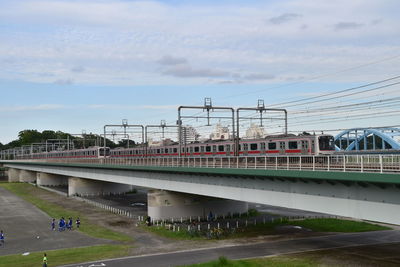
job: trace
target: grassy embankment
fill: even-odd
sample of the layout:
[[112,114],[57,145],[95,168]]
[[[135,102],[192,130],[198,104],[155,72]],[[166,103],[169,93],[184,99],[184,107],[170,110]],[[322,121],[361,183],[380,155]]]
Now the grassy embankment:
[[[104,245],[80,248],[66,249],[50,251],[46,251],[50,260],[51,258],[50,266],[73,263],[108,258],[119,257],[128,255],[128,250],[131,246],[125,243],[133,240],[128,236],[91,223],[86,220],[85,215],[78,211],[67,209],[55,204],[49,203],[37,197],[37,190],[42,190],[31,185],[22,183],[0,183],[1,186],[25,200],[31,203],[46,213],[51,217],[55,218],[66,217],[80,217],[81,221],[85,221],[85,224],[80,226],[80,231],[92,237],[124,242],[125,244],[117,245]],[[41,262],[42,252],[36,252],[28,256],[16,255],[0,256],[0,266],[34,266]]]
[[[219,238],[234,238],[253,237],[263,235],[271,235],[275,233],[278,226],[283,226],[287,225],[298,226],[309,229],[315,232],[341,232],[345,233],[356,232],[377,231],[382,230],[388,230],[391,228],[375,224],[365,222],[339,219],[329,218],[319,218],[315,219],[293,220],[290,221],[286,219],[280,220],[276,220],[273,222],[259,223],[255,225],[249,225],[246,227],[241,227],[238,229],[230,229],[230,231],[220,229]],[[179,233],[176,226],[175,231],[170,230],[165,227],[158,226],[150,226],[152,227],[147,227],[150,231],[166,237],[177,239],[204,239],[207,234],[207,230],[203,230],[199,232],[195,230],[189,231],[184,227],[181,226]],[[216,229],[212,229],[215,233]],[[216,238],[214,234],[212,238]]]

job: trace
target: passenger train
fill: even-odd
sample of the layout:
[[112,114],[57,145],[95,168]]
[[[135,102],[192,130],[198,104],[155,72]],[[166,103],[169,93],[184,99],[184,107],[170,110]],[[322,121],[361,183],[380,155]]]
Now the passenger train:
[[[268,136],[262,139],[240,139],[238,153],[239,157],[252,156],[298,155],[310,155],[333,154],[335,151],[333,136],[322,134],[320,135],[301,135],[297,136],[293,135]],[[71,158],[129,158],[152,157],[179,157],[179,144],[173,144],[164,146],[152,146],[148,147],[142,146],[138,146],[131,148],[117,148],[113,149],[101,147],[93,147],[85,149],[59,151],[55,151],[32,154],[16,157],[22,159]],[[194,142],[181,146],[181,151],[180,156],[187,157],[212,157],[235,156],[235,143],[231,140],[210,140],[205,142]]]

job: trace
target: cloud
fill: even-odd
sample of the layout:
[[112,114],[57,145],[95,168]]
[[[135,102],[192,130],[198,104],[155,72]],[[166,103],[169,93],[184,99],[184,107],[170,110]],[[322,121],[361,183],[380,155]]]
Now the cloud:
[[54,84],[61,85],[71,85],[73,84],[73,80],[69,78],[65,79],[58,79],[54,81]]
[[159,60],[157,62],[162,65],[168,65],[166,66],[173,65],[186,64],[188,63],[187,59],[179,57],[175,57],[167,55],[165,56],[164,56]]
[[343,30],[350,30],[360,28],[364,26],[364,24],[353,22],[340,22],[334,25],[334,29],[338,31]]
[[268,21],[273,24],[277,24],[275,25],[286,23],[295,19],[296,19],[303,16],[302,15],[294,13],[285,13],[279,16],[270,18]]
[[77,73],[81,73],[85,71],[85,68],[81,66],[76,66],[72,68],[71,67],[71,71]]
[[93,104],[88,106],[88,108],[93,109],[101,109],[126,110],[141,110],[145,109],[150,110],[176,110],[178,106],[172,105],[139,105],[135,106],[127,105],[117,105],[99,104]]
[[177,77],[186,78],[207,77],[224,77],[229,76],[229,72],[224,71],[216,69],[206,68],[193,69],[190,65],[186,64],[180,64],[182,65],[177,65],[169,68],[163,71],[164,76],[165,75],[169,75]]
[[63,105],[53,104],[40,104],[42,105],[28,106],[6,106],[0,107],[0,111],[9,112],[28,111],[40,111],[53,110],[64,109],[67,107]]
[[250,74],[243,76],[244,79],[249,80],[270,80],[275,78],[275,76],[274,75],[258,73],[252,73],[254,74]]

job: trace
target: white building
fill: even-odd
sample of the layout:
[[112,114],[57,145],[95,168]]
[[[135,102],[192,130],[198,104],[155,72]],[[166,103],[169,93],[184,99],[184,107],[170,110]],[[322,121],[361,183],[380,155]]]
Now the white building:
[[189,143],[197,141],[200,136],[194,127],[190,126],[183,126],[182,129],[182,143]]
[[266,135],[264,131],[264,128],[262,128],[257,125],[253,123],[252,123],[248,129],[247,128],[245,138],[249,139],[253,139],[264,138]]
[[229,129],[228,127],[224,127],[219,123],[216,125],[215,132],[210,135],[210,139],[213,140],[225,140],[230,138]]

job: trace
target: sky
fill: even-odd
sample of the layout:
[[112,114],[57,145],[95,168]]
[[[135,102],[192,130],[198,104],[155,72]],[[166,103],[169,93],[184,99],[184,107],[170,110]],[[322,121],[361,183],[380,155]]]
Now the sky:
[[[84,132],[101,133],[105,124],[119,124],[126,118],[130,124],[157,125],[163,120],[172,125],[176,123],[178,106],[202,106],[206,97],[210,97],[214,106],[235,107],[256,107],[259,99],[264,100],[265,106],[273,108],[288,108],[290,132],[315,131],[335,132],[354,127],[400,126],[399,115],[400,87],[397,83],[400,67],[400,3],[396,0],[340,0],[324,1],[304,0],[228,1],[175,1],[27,0],[0,0],[0,142],[4,144],[16,139],[19,131],[26,129],[57,130],[77,134]],[[272,120],[267,132],[277,133],[282,125]],[[205,125],[197,119],[182,123],[191,124]],[[229,124],[220,118],[217,122]]]

